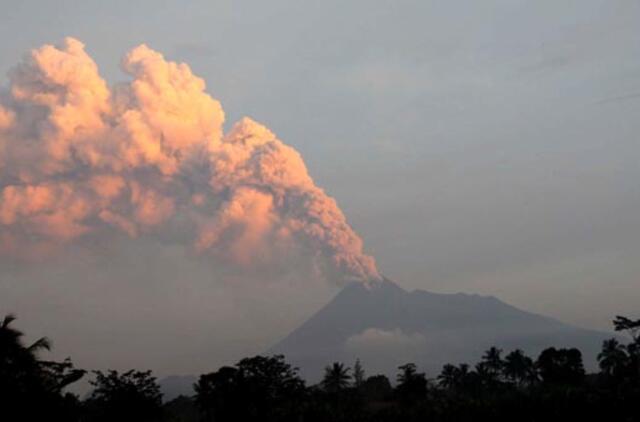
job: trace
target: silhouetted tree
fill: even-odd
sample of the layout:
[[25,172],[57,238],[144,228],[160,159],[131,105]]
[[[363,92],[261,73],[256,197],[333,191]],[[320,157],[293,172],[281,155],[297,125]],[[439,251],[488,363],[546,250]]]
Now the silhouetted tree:
[[196,403],[203,413],[206,420],[232,420],[234,414],[240,412],[243,396],[242,385],[243,381],[237,368],[233,367],[222,367],[217,371],[212,373],[201,375],[194,387],[196,394]]
[[629,366],[630,362],[625,346],[619,343],[617,339],[613,338],[603,342],[602,349],[597,357],[600,369],[604,375],[610,378],[617,379],[621,378]]
[[398,385],[396,389],[398,393],[403,399],[414,400],[426,397],[427,387],[426,374],[417,372],[417,368],[415,364],[411,363],[408,363],[397,368],[401,371],[397,376]]
[[445,364],[442,369],[440,374],[437,377],[438,383],[440,387],[446,390],[452,391],[456,389],[458,385],[458,369],[455,365],[451,364]]
[[282,356],[245,358],[235,364],[201,376],[195,386],[195,398],[180,397],[162,406],[159,386],[149,372],[131,371],[121,374],[115,371],[95,372],[94,390],[83,404],[74,396],[62,393],[64,388],[81,377],[84,372],[74,368],[70,361],[50,362],[39,360],[37,352],[47,350],[50,344],[45,338],[29,346],[23,345],[21,332],[12,327],[13,317],[7,317],[0,324],[0,421],[105,421],[214,422],[237,421],[286,422],[388,422],[403,421],[460,422],[486,420],[497,422],[525,419],[534,422],[567,420],[638,421],[637,404],[640,400],[640,388],[632,351],[638,337],[636,322],[622,317],[616,318],[616,329],[630,332],[632,343],[626,346],[615,339],[605,341],[598,357],[601,373],[585,375],[581,353],[576,349],[545,349],[534,362],[519,349],[506,353],[504,360],[500,349],[490,348],[472,371],[468,364],[445,365],[437,378],[439,387],[431,387],[424,373],[419,373],[415,364],[410,363],[399,367],[397,388],[393,389],[388,379],[381,374],[366,379],[359,360],[355,363],[354,374],[358,388],[351,388],[349,369],[338,361],[327,367],[322,384],[308,388]]
[[163,415],[162,422],[200,422],[201,420],[200,414],[193,398],[181,395],[163,405]]
[[298,369],[286,363],[282,354],[268,357],[258,356],[251,358],[242,359],[237,365],[240,377],[243,381],[243,388],[251,416],[259,417],[263,420],[270,420],[271,415],[277,416],[279,412],[287,413],[290,406],[295,406],[297,398],[302,395],[305,387],[304,381],[298,376]]
[[22,343],[23,333],[11,326],[15,318],[13,315],[6,315],[0,324],[0,381],[11,384],[11,389],[16,390],[27,389],[31,387],[31,384],[40,382],[40,365],[37,358],[37,353],[43,350],[50,350],[50,341],[46,338],[40,338],[30,345],[26,346]]
[[479,384],[480,380],[476,372],[471,371],[468,364],[461,364],[457,366],[449,364],[446,364],[437,378],[440,386],[452,393],[463,393],[470,394],[476,391],[480,387]]
[[625,331],[631,338],[631,343],[626,346],[631,367],[632,367],[633,377],[636,383],[640,383],[640,319],[634,320],[621,316],[616,316],[614,322],[614,327],[616,331]]
[[358,388],[361,387],[365,380],[365,372],[361,364],[360,359],[356,359],[356,361],[354,365],[353,376],[354,383],[354,387]]
[[161,413],[162,396],[159,386],[150,371],[144,371],[130,370],[123,373],[114,370],[104,371],[93,371],[96,378],[89,383],[94,387],[86,403],[88,420],[95,421],[129,421],[134,422],[155,421],[159,420]]
[[476,372],[481,373],[483,381],[488,384],[494,384],[500,381],[503,372],[504,362],[501,356],[502,350],[495,347],[491,347],[483,355],[481,360],[476,367]]
[[503,373],[506,379],[520,387],[533,384],[537,379],[537,374],[533,360],[530,357],[526,356],[522,350],[516,349],[505,356],[503,369]]
[[298,376],[297,370],[285,362],[282,355],[267,357],[259,356],[243,359],[233,367],[223,367],[219,371],[201,376],[195,387],[197,404],[208,420],[224,421],[229,420],[259,420],[264,421],[283,420],[293,413],[292,409],[300,405],[300,401],[305,393],[305,384]]
[[324,377],[321,383],[324,390],[331,393],[335,393],[345,389],[350,386],[351,375],[349,373],[351,368],[345,367],[341,362],[335,362],[331,365],[326,367]]
[[365,398],[370,401],[382,401],[390,398],[393,390],[389,379],[383,375],[375,375],[367,378],[363,383],[360,390]]
[[584,381],[585,375],[585,370],[583,365],[581,352],[577,349],[573,348],[567,349],[556,349],[552,347],[542,351],[537,360],[536,364],[540,376],[543,382],[551,384],[562,385],[577,385]]
[[51,350],[51,342],[46,338],[40,338],[28,346],[24,345],[22,341],[24,334],[11,326],[15,319],[14,315],[6,315],[0,324],[0,399],[3,404],[0,408],[0,419],[11,420],[39,420],[50,418],[73,421],[79,417],[79,408],[77,398],[71,394],[64,392],[65,387],[81,378],[86,372],[82,370],[75,369],[70,359],[60,362],[38,360],[38,352]]
[[621,316],[616,316],[613,322],[616,331],[626,331],[631,337],[634,343],[640,341],[640,319],[634,320]]

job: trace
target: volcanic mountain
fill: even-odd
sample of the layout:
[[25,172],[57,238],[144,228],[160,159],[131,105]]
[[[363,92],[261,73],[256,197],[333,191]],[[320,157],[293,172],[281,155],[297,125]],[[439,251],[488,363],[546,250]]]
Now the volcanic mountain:
[[545,347],[576,347],[581,350],[588,370],[595,368],[595,358],[603,340],[613,335],[607,333],[578,328],[547,317],[520,310],[493,297],[470,294],[438,294],[420,290],[408,292],[389,280],[374,284],[352,283],[339,292],[328,304],[271,349],[269,353],[285,354],[288,362],[299,367],[303,376],[313,382],[320,378],[324,367],[335,360],[351,365],[359,357],[369,374],[380,373],[392,376],[397,372],[397,366],[409,362],[414,362],[431,377],[436,376],[444,363],[475,363],[485,350],[494,345],[508,351],[519,347],[534,358]]

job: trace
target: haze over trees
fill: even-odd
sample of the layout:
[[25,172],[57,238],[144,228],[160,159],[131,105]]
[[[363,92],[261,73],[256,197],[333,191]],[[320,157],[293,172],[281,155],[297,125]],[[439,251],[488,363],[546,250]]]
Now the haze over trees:
[[357,359],[352,368],[339,361],[326,366],[322,382],[308,386],[283,355],[249,357],[199,377],[193,397],[181,396],[163,404],[159,383],[150,371],[93,371],[92,391],[82,400],[64,389],[88,374],[85,370],[75,368],[69,358],[59,363],[45,360],[40,355],[51,348],[51,343],[46,337],[25,345],[23,333],[14,326],[14,317],[8,314],[0,325],[0,420],[121,421],[143,422],[270,421],[474,421],[481,420],[504,421],[522,420],[526,416],[527,421],[605,420],[636,421],[639,415],[637,404],[640,399],[640,321],[618,316],[614,322],[615,330],[628,335],[628,343],[615,338],[604,341],[598,357],[599,369],[598,373],[586,373],[581,352],[575,348],[547,348],[534,358],[518,349],[506,352],[496,347],[489,348],[474,366],[464,363],[445,364],[439,374],[424,374],[413,362],[398,366],[395,387],[386,376],[378,374],[367,376],[363,363]]

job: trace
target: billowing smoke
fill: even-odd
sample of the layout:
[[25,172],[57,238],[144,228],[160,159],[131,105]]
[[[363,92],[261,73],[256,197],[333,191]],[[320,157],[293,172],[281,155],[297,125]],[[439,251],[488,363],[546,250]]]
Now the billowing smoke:
[[224,113],[219,102],[206,94],[204,81],[194,75],[186,64],[170,62],[144,44],[131,50],[122,60],[121,68],[132,80],[109,88],[79,41],[68,37],[61,46],[46,45],[32,52],[9,73],[10,85],[0,98],[0,256],[22,259],[44,259],[70,244],[91,240],[95,243],[121,233],[134,238],[146,236],[180,244],[199,255],[242,267],[264,263],[295,250],[308,252],[319,271],[328,279],[376,280],[380,278],[373,258],[363,253],[361,240],[349,225],[335,201],[314,184],[299,153],[276,138],[265,126],[245,117],[227,133],[223,133]]

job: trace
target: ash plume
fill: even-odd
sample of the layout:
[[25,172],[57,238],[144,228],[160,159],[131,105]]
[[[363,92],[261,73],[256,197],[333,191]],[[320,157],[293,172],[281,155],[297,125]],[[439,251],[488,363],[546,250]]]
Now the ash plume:
[[227,133],[223,133],[224,112],[219,102],[205,92],[205,81],[194,75],[186,64],[168,61],[159,53],[143,45],[134,48],[122,60],[121,67],[131,81],[109,87],[81,42],[68,37],[60,46],[46,45],[33,51],[9,73],[9,85],[0,98],[0,255],[14,259],[43,260],[70,244],[89,239],[97,243],[119,233],[134,238],[149,236],[180,244],[199,256],[210,256],[239,267],[263,264],[294,249],[307,251],[320,272],[329,280],[380,280],[373,257],[364,254],[362,241],[349,225],[335,201],[313,182],[298,151],[280,141],[268,128],[246,117],[239,121]]

